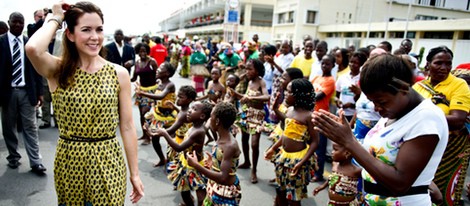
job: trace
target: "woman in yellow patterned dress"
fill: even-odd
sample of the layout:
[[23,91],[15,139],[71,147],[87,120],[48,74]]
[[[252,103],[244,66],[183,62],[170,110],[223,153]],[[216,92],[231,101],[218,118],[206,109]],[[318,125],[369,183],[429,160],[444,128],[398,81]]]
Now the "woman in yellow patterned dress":
[[[130,181],[133,187],[130,197],[132,202],[136,204],[143,195],[143,186],[138,173],[137,156],[137,136],[132,115],[132,110],[130,78],[126,69],[121,66],[110,63],[99,55],[103,45],[103,16],[101,10],[95,5],[89,2],[80,2],[71,6],[61,2],[54,5],[52,18],[40,28],[30,40],[26,47],[26,52],[38,73],[47,79],[52,95],[55,114],[58,121],[60,138],[58,143],[54,166],[54,175],[56,192],[58,197],[58,205],[124,205],[126,189],[126,167],[120,144],[116,137],[116,130],[119,124],[130,171]],[[55,34],[56,30],[61,27],[63,19],[68,24],[65,32],[63,54],[62,58],[57,58],[46,52],[49,43]],[[68,9],[64,14],[63,8]]]

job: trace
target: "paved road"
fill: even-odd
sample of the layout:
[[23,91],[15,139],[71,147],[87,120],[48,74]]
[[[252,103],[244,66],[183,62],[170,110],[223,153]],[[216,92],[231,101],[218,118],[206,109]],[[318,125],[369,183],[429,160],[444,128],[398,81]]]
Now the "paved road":
[[[40,142],[40,150],[43,158],[43,162],[47,169],[46,175],[40,177],[30,172],[27,157],[20,137],[20,152],[23,157],[20,162],[24,163],[17,169],[11,169],[7,167],[6,163],[7,150],[2,136],[0,134],[0,169],[0,206],[43,206],[56,205],[57,200],[54,188],[53,171],[53,162],[58,134],[57,129],[53,128],[39,130]],[[139,150],[138,154],[140,175],[145,187],[145,196],[137,205],[145,206],[156,205],[177,205],[181,200],[179,193],[173,190],[162,168],[155,168],[151,165],[158,159],[151,145],[139,145]],[[252,184],[249,182],[250,170],[238,170],[238,174],[240,178],[243,193],[241,205],[272,205],[275,193],[274,186],[269,184],[268,180],[274,178],[273,165],[269,162],[261,159],[259,162],[258,170],[259,184]],[[328,199],[326,191],[322,191],[318,196],[314,197],[310,195],[313,190],[318,184],[314,183],[309,185],[309,198],[302,201],[302,205],[326,205]],[[176,74],[173,80],[177,86],[186,85],[192,83],[187,79],[180,78]],[[266,149],[270,143],[264,135],[260,143],[261,150]],[[133,111],[136,128],[138,128],[138,110],[134,106]],[[161,139],[162,147],[166,149],[166,142]],[[330,170],[330,164],[326,164],[326,170]],[[125,205],[131,205],[128,197]],[[138,137],[142,130],[138,129]],[[467,200],[465,205],[470,205]],[[131,192],[128,187],[128,194]]]
[[[58,134],[57,128],[49,128],[39,130],[40,142],[40,149],[43,159],[43,163],[48,169],[45,176],[40,177],[31,172],[28,163],[27,156],[24,149],[22,140],[20,137],[20,152],[23,157],[21,160],[22,164],[18,169],[11,169],[7,167],[6,157],[8,153],[2,136],[0,136],[0,206],[37,206],[56,205],[57,200],[54,188],[53,170],[53,162]],[[181,200],[179,193],[173,190],[162,168],[155,168],[151,165],[158,159],[151,145],[139,145],[139,150],[138,154],[140,175],[145,187],[145,197],[136,205],[177,205]],[[273,167],[271,163],[260,158],[258,171],[259,183],[254,185],[249,182],[250,170],[238,170],[238,174],[241,181],[243,195],[241,205],[272,205],[273,199],[275,193],[274,186],[270,185],[268,181],[274,177]],[[311,197],[301,202],[305,205],[325,205],[327,200],[327,195],[325,191],[314,198]],[[181,78],[176,74],[173,80],[177,86],[192,84],[190,80]],[[142,134],[138,124],[138,112],[137,107],[133,107],[133,114],[138,130],[138,137]],[[270,143],[264,134],[259,147],[263,150],[268,147]],[[166,149],[166,142],[162,139],[162,147]],[[126,205],[132,205],[127,197]],[[311,183],[308,190],[312,191],[313,187]],[[130,191],[128,187],[128,195]]]

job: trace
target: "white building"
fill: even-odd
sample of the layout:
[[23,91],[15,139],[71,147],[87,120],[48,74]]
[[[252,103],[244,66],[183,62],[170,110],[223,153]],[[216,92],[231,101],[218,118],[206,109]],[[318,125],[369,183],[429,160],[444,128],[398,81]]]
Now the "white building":
[[273,41],[288,39],[292,40],[296,43],[301,44],[303,36],[307,34],[328,42],[330,49],[334,46],[346,47],[353,43],[357,48],[372,44],[376,45],[383,40],[387,40],[392,44],[394,49],[398,48],[405,35],[414,42],[412,52],[419,53],[420,48],[424,46],[426,55],[430,48],[441,45],[447,45],[454,53],[454,64],[470,62],[467,54],[470,52],[470,0],[347,0],[277,0],[274,5],[273,28],[272,33]]
[[[160,22],[159,24],[162,29],[162,33],[173,35],[177,35],[180,37],[192,37],[196,35],[201,38],[218,36],[218,38],[222,39],[224,35],[224,20],[226,1],[224,0],[198,0],[188,4],[188,5],[175,12],[169,17]],[[244,39],[250,39],[254,34],[258,34],[260,40],[271,40],[271,31],[274,0],[239,0],[240,25],[236,27],[230,25],[229,29],[233,29],[238,30],[238,42]]]

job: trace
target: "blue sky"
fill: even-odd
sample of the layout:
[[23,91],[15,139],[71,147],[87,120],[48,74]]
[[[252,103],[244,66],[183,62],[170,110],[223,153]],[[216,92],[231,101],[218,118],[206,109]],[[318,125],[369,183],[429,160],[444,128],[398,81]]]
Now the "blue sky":
[[[124,1],[102,0],[90,0],[101,8],[104,14],[104,28],[106,34],[113,34],[115,29],[121,28],[126,35],[132,34],[135,35],[139,35],[144,33],[153,32],[160,30],[158,23],[178,8],[182,6],[184,0],[174,0],[168,1],[156,0],[128,0]],[[0,0],[0,21],[8,21],[9,15],[16,10],[24,15],[26,25],[34,22],[33,14],[35,10],[46,7],[50,8],[58,0]],[[64,1],[68,3],[74,3],[78,1]]]

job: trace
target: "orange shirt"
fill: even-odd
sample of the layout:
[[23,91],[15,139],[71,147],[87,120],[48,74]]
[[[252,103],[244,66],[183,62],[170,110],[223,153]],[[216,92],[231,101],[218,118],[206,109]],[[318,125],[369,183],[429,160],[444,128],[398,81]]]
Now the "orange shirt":
[[329,101],[334,93],[335,91],[335,80],[333,76],[329,76],[325,77],[321,76],[315,76],[312,81],[312,84],[314,88],[316,93],[320,92],[321,91],[327,96],[319,100],[315,103],[315,107],[314,109],[315,111],[319,111],[321,109],[328,111],[329,111]]

